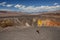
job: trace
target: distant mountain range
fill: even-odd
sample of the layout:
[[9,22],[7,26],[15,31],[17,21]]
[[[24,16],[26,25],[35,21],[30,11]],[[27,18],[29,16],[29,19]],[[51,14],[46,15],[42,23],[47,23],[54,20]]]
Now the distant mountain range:
[[0,11],[0,16],[15,16],[26,15],[60,15],[60,10],[56,10],[58,11],[54,11],[44,12],[32,13],[21,12],[11,11]]
[[60,10],[56,10],[58,11],[55,11],[43,12],[40,14],[38,15],[60,15]]
[[25,13],[21,12],[9,11],[0,11],[0,16],[16,16],[25,15]]

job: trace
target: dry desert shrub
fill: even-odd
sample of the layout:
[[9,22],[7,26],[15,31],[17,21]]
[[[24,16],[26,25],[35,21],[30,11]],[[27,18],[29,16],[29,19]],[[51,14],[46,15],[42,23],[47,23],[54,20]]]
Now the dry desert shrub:
[[4,27],[13,26],[13,24],[14,24],[12,20],[8,19],[4,20],[3,19],[0,23],[0,26],[4,28]]

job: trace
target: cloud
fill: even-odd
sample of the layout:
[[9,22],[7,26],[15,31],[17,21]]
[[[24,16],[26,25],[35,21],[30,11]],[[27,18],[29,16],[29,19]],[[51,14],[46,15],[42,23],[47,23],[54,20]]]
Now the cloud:
[[0,4],[1,6],[5,6],[6,4],[6,2],[1,2]]
[[13,7],[18,8],[22,7],[23,6],[18,4]]
[[52,6],[27,6],[18,4],[12,5],[14,4],[9,4],[5,2],[1,2],[3,3],[0,3],[0,6],[9,7],[11,7],[16,8],[22,12],[38,12],[49,11],[60,10],[60,5],[57,4],[59,3],[54,3],[54,5]]
[[20,9],[21,9],[21,10],[25,8],[25,6],[24,5],[20,5],[18,4],[13,7]]
[[58,5],[58,3],[54,3],[54,5]]
[[11,4],[7,4],[6,2],[2,2],[1,1],[0,6],[9,7],[14,6]]
[[33,6],[27,6],[27,7],[23,5],[15,5],[15,9],[16,8],[20,9],[21,12],[39,12],[48,11],[52,11],[60,9],[60,5],[52,6],[35,6],[37,7]]
[[14,5],[10,4],[7,4],[6,7],[12,7]]

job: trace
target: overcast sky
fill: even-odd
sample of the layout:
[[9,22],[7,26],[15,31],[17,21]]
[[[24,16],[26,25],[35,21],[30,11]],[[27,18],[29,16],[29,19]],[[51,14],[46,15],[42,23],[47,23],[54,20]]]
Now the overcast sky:
[[28,12],[38,12],[51,11],[60,10],[60,0],[0,0],[0,10],[6,10],[15,11]]

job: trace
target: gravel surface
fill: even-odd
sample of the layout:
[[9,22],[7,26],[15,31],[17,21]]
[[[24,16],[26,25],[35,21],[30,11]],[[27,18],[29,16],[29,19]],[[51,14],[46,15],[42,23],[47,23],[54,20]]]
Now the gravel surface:
[[[41,27],[41,28],[29,27],[30,28],[20,29],[16,27],[9,27],[5,29],[0,32],[0,40],[60,40],[60,28],[53,28],[53,27]],[[38,29],[38,32],[37,32]],[[39,33],[38,33],[39,32]]]

